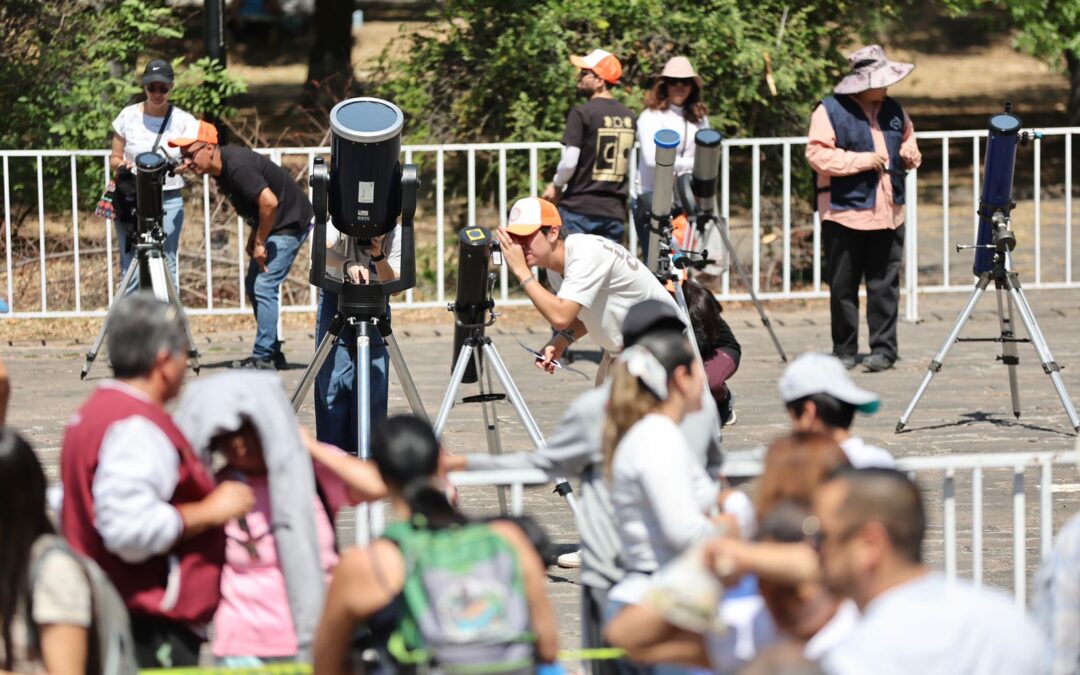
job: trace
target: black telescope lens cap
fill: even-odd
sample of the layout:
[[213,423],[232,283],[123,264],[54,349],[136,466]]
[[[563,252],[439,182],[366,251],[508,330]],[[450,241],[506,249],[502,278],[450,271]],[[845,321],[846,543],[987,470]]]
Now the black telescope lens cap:
[[475,226],[468,227],[460,231],[458,235],[459,241],[463,244],[473,246],[485,246],[490,244],[494,238],[490,231],[482,227]]
[[1008,113],[1000,113],[991,117],[989,121],[989,125],[992,132],[1005,135],[1014,134],[1018,132],[1021,126],[1021,120],[1015,115]]
[[696,145],[709,147],[717,145],[722,142],[722,134],[713,129],[701,129],[695,135],[695,141]]
[[165,159],[159,154],[151,152],[144,152],[136,156],[135,162],[138,169],[144,171],[154,171],[164,167]]
[[330,117],[331,127],[336,134],[349,140],[363,142],[378,142],[390,139],[399,134],[403,126],[403,114],[398,107],[386,101],[372,98],[357,98],[341,102],[332,109]]

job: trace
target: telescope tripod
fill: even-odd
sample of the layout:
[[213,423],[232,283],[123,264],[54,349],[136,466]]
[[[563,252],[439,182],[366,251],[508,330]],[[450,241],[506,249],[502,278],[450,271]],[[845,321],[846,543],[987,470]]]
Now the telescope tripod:
[[[159,301],[169,303],[175,307],[185,330],[189,346],[188,355],[195,373],[199,374],[200,368],[199,357],[181,301],[171,275],[166,267],[162,237],[153,232],[147,232],[141,235],[135,247],[136,253],[128,267],[118,288],[117,295],[125,295],[131,281],[137,273],[140,280],[140,291],[150,289]],[[98,335],[87,354],[79,379],[86,379],[106,337],[115,304],[108,312]]]
[[[355,364],[357,403],[357,437],[359,458],[366,460],[370,458],[371,429],[371,414],[370,409],[371,393],[370,372],[371,340],[376,330],[382,337],[387,347],[393,368],[401,383],[413,414],[427,422],[428,418],[421,401],[417,388],[394,336],[389,318],[386,314],[379,316],[353,314],[339,309],[302,376],[291,398],[291,403],[295,412],[299,410],[322,367],[346,326],[354,326],[356,334],[356,357]],[[376,535],[382,531],[384,522],[383,503],[378,502],[370,504],[361,504],[356,507],[356,541],[358,545],[366,545]]]
[[[998,342],[1002,344],[1002,356],[996,357],[1008,367],[1012,408],[1016,419],[1021,415],[1017,369],[1019,362],[1017,343],[1026,342],[1032,344],[1040,360],[1044,372],[1049,376],[1074,430],[1080,433],[1080,419],[1064,386],[1060,373],[1061,367],[1055,362],[1032,310],[1022,290],[1017,273],[1011,269],[1011,259],[1007,250],[995,253],[993,269],[979,274],[974,290],[959,315],[951,331],[940,349],[928,366],[928,371],[896,427],[897,434],[905,428],[919,401],[933,378],[941,369],[952,345],[957,342]],[[959,338],[961,330],[991,282],[995,284],[1000,333],[996,338]],[[1018,313],[1029,338],[1018,338],[1014,334],[1013,311]]]
[[[471,359],[475,365],[479,395],[462,398],[463,403],[479,402],[482,406],[488,449],[491,454],[502,454],[502,449],[497,416],[494,404],[500,400],[509,399],[535,447],[540,448],[546,443],[538,425],[528,409],[521,394],[491,339],[484,334],[485,324],[466,326],[471,330],[462,345],[456,361],[450,382],[434,425],[434,430],[437,437],[441,436],[456,400],[458,390],[464,379]],[[576,520],[579,515],[578,505],[569,482],[564,477],[555,477],[555,492],[565,498]],[[504,487],[498,487],[498,497],[501,512],[505,515],[507,511]],[[505,394],[495,393],[491,373],[493,369]],[[485,372],[485,363],[492,367]]]

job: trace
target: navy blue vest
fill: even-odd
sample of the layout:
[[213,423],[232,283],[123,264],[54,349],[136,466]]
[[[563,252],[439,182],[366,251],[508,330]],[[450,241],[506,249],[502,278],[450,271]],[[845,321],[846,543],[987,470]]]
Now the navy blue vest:
[[[825,108],[834,131],[838,148],[856,152],[874,152],[874,146],[869,122],[858,102],[846,95],[827,96],[821,103]],[[883,133],[890,161],[888,173],[892,182],[893,196],[896,204],[904,204],[904,171],[900,151],[903,138],[904,116],[902,108],[894,99],[886,97],[878,113],[878,123]],[[830,177],[831,209],[838,211],[873,208],[876,202],[876,193],[881,174],[876,171],[868,171],[848,176]]]

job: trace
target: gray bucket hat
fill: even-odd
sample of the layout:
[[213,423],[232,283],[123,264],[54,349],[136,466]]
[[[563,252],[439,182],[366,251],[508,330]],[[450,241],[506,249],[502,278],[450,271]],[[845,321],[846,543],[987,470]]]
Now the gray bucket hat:
[[834,89],[835,94],[856,94],[867,90],[892,86],[908,76],[914,68],[914,64],[891,61],[887,58],[881,45],[871,45],[860,49],[849,56],[849,73]]

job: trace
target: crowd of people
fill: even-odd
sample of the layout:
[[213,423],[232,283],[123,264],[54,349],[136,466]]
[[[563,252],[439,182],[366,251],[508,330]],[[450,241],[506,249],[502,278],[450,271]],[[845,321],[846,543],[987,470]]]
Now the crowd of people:
[[[602,49],[571,59],[588,102],[570,112],[560,165],[543,197],[516,201],[497,236],[508,268],[553,333],[535,364],[550,373],[572,344],[589,336],[603,351],[594,388],[572,401],[542,448],[504,455],[448,451],[428,423],[414,416],[387,416],[385,349],[372,350],[372,401],[355,400],[355,354],[343,340],[317,379],[315,434],[299,424],[273,369],[284,359],[276,332],[276,291],[306,235],[312,207],[290,176],[254,151],[220,144],[213,125],[188,122],[166,103],[172,75],[165,62],[150,62],[144,76],[148,100],[117,123],[116,166],[145,141],[146,119],[160,119],[152,147],[178,148],[188,170],[211,177],[251,223],[249,286],[258,325],[255,349],[240,369],[184,385],[190,346],[178,308],[140,292],[120,298],[110,316],[108,345],[113,378],[99,384],[67,423],[60,458],[61,505],[50,515],[43,468],[28,440],[8,425],[0,429],[0,671],[70,674],[205,665],[254,669],[281,662],[312,663],[316,673],[409,671],[509,673],[549,671],[558,660],[560,623],[579,620],[584,648],[617,647],[619,656],[585,661],[595,673],[897,673],[1075,673],[1080,666],[1079,527],[1069,524],[1036,581],[1035,621],[999,591],[947,579],[925,565],[926,513],[920,489],[887,452],[851,433],[857,414],[874,414],[881,401],[847,374],[856,361],[857,287],[864,275],[872,293],[870,371],[886,370],[896,358],[893,254],[902,238],[902,171],[919,164],[909,119],[884,90],[911,71],[872,47],[853,54],[850,73],[814,113],[808,158],[817,172],[833,279],[833,354],[804,353],[787,366],[776,387],[791,430],[750,453],[764,468],[750,491],[722,476],[721,430],[737,421],[729,383],[743,352],[713,295],[690,279],[661,280],[621,243],[629,210],[648,213],[652,153],[643,152],[631,209],[627,166],[636,135],[674,128],[681,136],[675,171],[691,170],[693,130],[709,126],[699,78],[683,56],[667,62],[638,120],[610,94],[623,71],[616,56]],[[577,483],[575,519],[581,549],[564,564],[581,567],[581,616],[557,616],[544,584],[553,549],[542,528],[528,518],[464,516],[447,478],[448,472],[530,467]],[[401,241],[396,230],[359,252],[348,237],[329,237],[328,272],[360,282],[393,279],[400,271]],[[334,525],[342,508],[386,500],[393,521],[368,544],[340,551]],[[373,407],[370,462],[356,457],[356,405]],[[317,323],[322,334],[337,300],[324,291]],[[4,421],[10,383],[0,362],[0,426]],[[536,266],[551,273],[545,284],[532,274]],[[674,299],[675,283],[682,285],[685,307]]]

